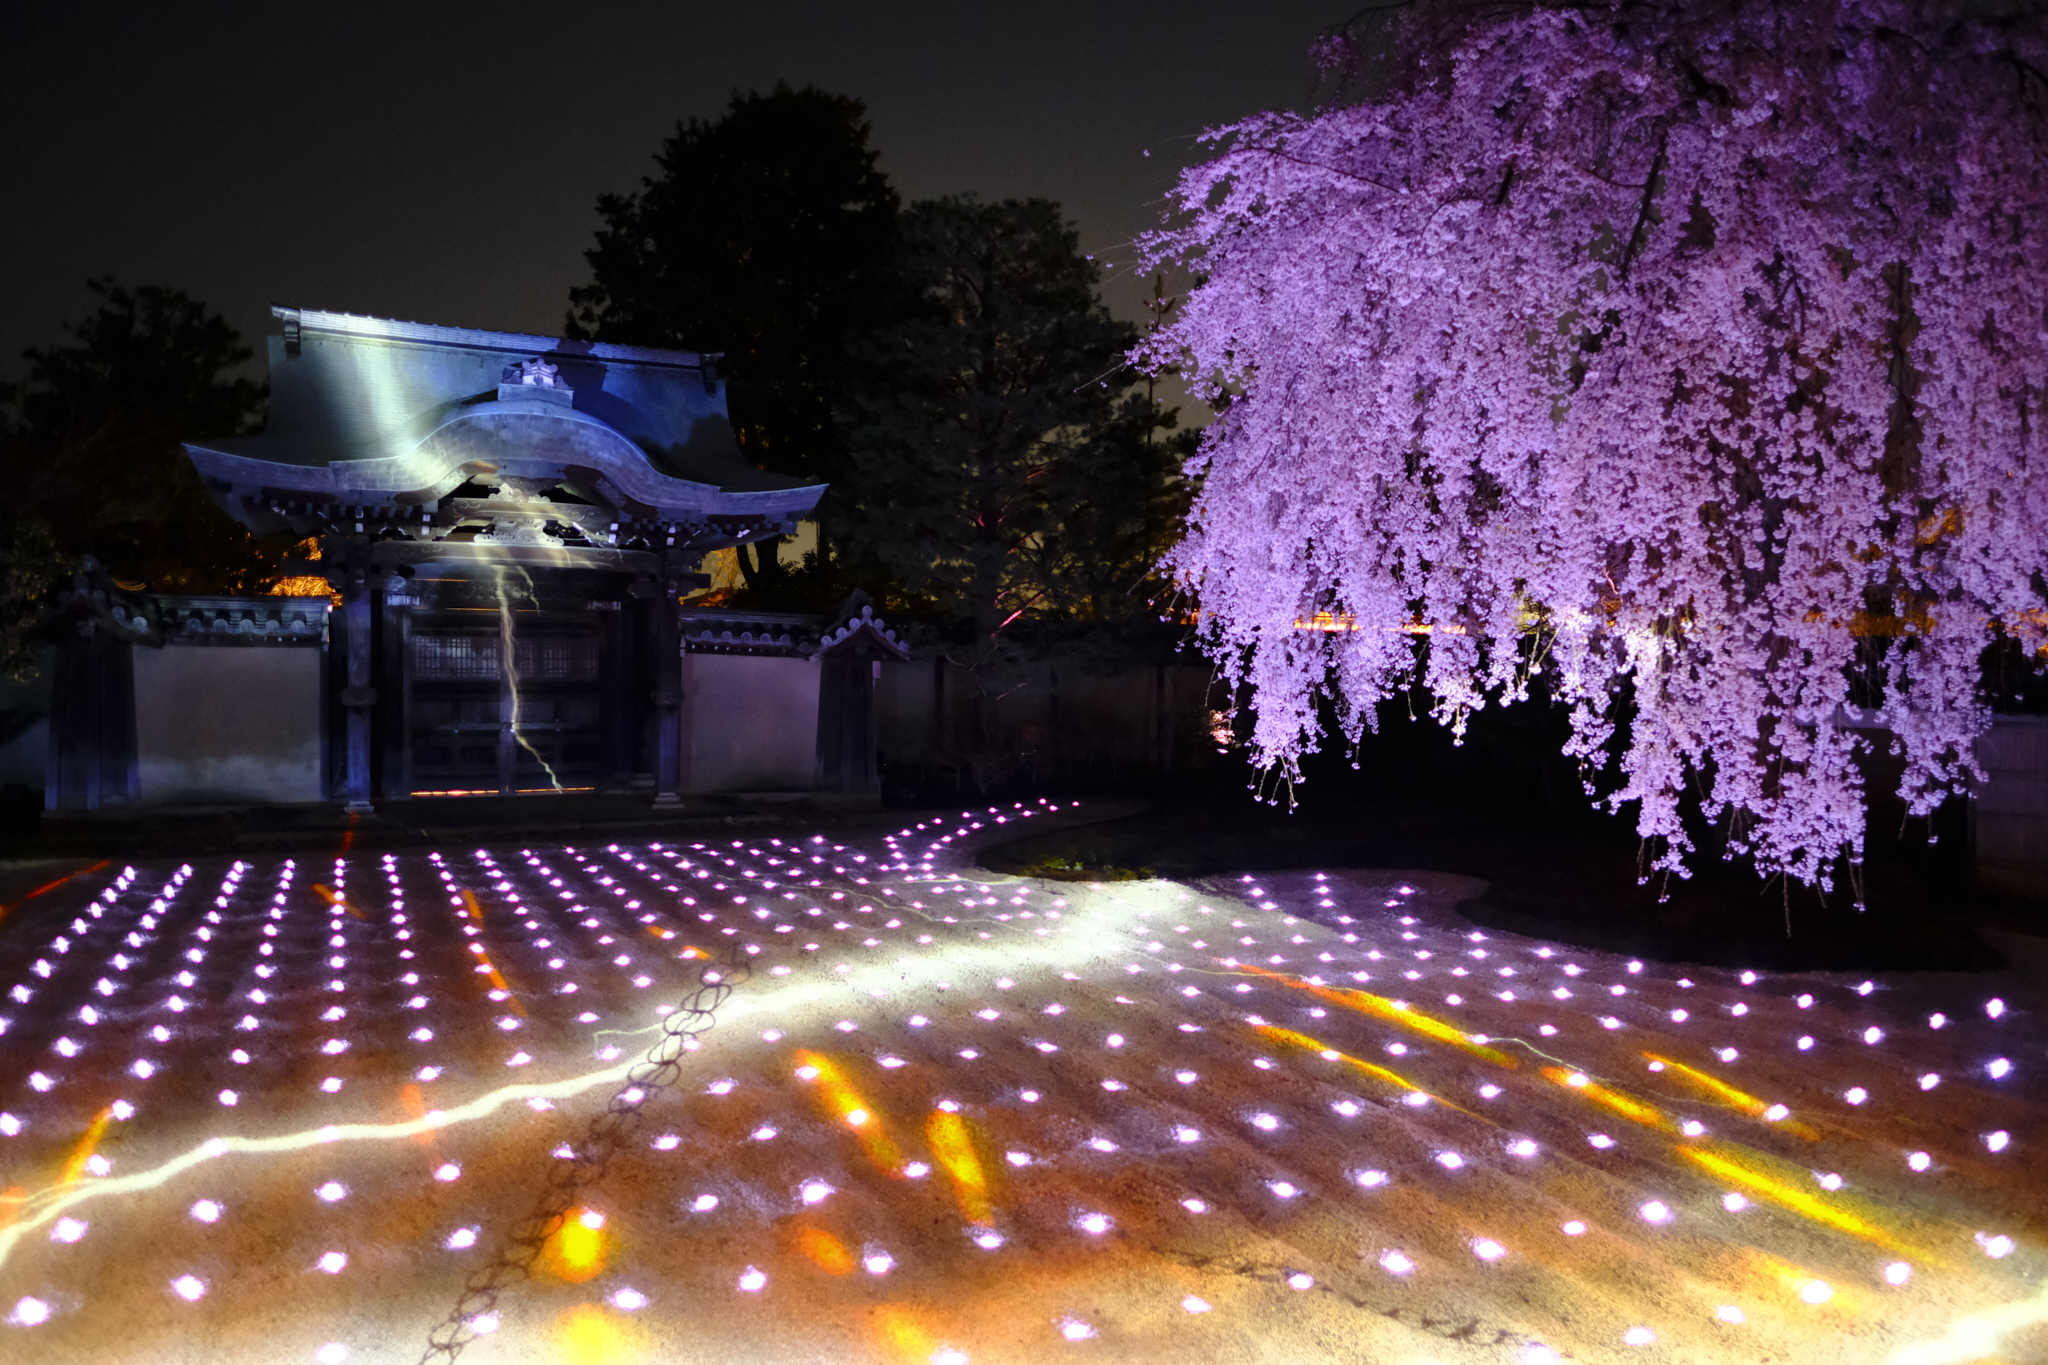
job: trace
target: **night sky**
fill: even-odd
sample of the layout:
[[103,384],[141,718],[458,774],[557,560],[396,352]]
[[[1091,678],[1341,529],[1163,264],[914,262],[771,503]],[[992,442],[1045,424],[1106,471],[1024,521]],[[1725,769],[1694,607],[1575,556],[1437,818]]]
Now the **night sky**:
[[1162,197],[1202,128],[1263,109],[1307,104],[1313,72],[1306,49],[1322,26],[1350,12],[1339,0],[1208,3],[784,5],[778,4],[0,6],[0,378],[19,376],[21,348],[57,340],[59,324],[88,312],[87,275],[177,286],[203,297],[252,339],[265,332],[271,301],[424,321],[556,334],[596,225],[596,195],[635,187],[679,118],[717,116],[733,89],[812,84],[866,101],[883,166],[906,201],[949,192],[1056,198],[1079,224],[1086,248],[1115,263],[1108,294],[1120,314],[1139,315],[1126,243],[1157,220]]

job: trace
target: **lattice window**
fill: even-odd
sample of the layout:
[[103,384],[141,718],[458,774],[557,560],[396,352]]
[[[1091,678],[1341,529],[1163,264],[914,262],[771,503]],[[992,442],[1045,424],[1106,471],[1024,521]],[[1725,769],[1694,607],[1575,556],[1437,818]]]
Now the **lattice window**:
[[469,635],[444,636],[417,634],[413,637],[413,677],[423,680],[457,680],[496,681],[499,676],[499,641],[493,637]]

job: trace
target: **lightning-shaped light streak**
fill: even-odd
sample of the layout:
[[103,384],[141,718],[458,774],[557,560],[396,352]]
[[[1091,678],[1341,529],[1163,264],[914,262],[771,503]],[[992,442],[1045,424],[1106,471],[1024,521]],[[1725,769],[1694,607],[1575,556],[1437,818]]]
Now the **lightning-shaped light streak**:
[[[499,603],[501,648],[505,673],[511,697],[511,711],[509,722],[514,740],[529,752],[546,772],[551,783],[558,792],[564,790],[555,770],[521,731],[519,717],[521,703],[512,610],[507,590],[504,566],[496,566],[495,573]],[[525,570],[514,565],[527,583],[527,596],[533,597],[533,584]]]
[[[637,1058],[556,1081],[509,1084],[449,1110],[397,1123],[334,1125],[311,1131],[266,1138],[217,1137],[148,1171],[96,1179],[40,1191],[26,1199],[20,1220],[0,1231],[0,1268],[4,1268],[22,1237],[53,1222],[61,1214],[92,1200],[156,1189],[195,1167],[231,1154],[267,1155],[298,1151],[329,1143],[403,1140],[439,1128],[480,1121],[513,1104],[532,1098],[564,1099],[623,1082],[638,1063]],[[1089,955],[1082,945],[1033,938],[998,944],[961,945],[896,964],[863,967],[824,980],[791,978],[782,986],[750,991],[721,1007],[719,1020],[735,1024],[766,1016],[784,1027],[794,1008],[823,997],[826,986],[867,998],[876,990],[916,989],[980,970],[991,976],[1014,975],[1036,967],[1055,969],[1077,965]]]

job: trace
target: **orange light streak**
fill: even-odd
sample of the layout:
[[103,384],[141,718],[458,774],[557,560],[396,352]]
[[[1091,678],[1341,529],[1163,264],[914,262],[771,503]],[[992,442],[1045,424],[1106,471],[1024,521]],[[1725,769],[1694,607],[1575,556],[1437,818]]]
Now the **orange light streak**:
[[957,1204],[963,1217],[972,1225],[991,1226],[993,1221],[993,1209],[986,1173],[976,1152],[971,1131],[965,1119],[956,1112],[935,1109],[926,1125],[926,1139],[941,1167],[952,1180]]
[[1493,1121],[1424,1089],[1421,1085],[1397,1073],[1334,1048],[1327,1043],[1304,1034],[1270,1024],[1252,1024],[1253,1028],[1262,1034],[1317,1053],[1328,1059],[1342,1062],[1384,1083],[1403,1090],[1427,1095],[1431,1100],[1493,1126]]
[[67,1159],[57,1182],[60,1188],[71,1185],[77,1181],[83,1173],[87,1163],[113,1117],[113,1111],[110,1107],[101,1110]]
[[26,893],[18,900],[10,905],[0,906],[0,919],[4,919],[11,912],[27,902],[46,894],[63,886],[73,879],[100,871],[110,865],[110,860],[103,859],[89,866],[46,883]]
[[856,1259],[852,1252],[838,1239],[822,1229],[807,1226],[799,1235],[798,1242],[800,1251],[814,1264],[828,1273],[837,1276],[847,1275],[855,1268]]
[[1925,1254],[1862,1217],[1831,1204],[1757,1168],[1765,1162],[1761,1154],[1740,1149],[1742,1158],[1681,1144],[1674,1147],[1676,1154],[1711,1174],[1825,1226],[1891,1250],[1927,1259]]
[[900,1175],[903,1162],[902,1152],[888,1135],[884,1125],[874,1109],[857,1091],[832,1058],[800,1048],[795,1055],[797,1066],[815,1068],[820,1097],[829,1111],[850,1127],[874,1166],[892,1175]]
[[1493,1048],[1472,1042],[1469,1036],[1452,1025],[1416,1011],[1404,1003],[1356,990],[1316,986],[1282,973],[1274,972],[1250,963],[1238,963],[1236,968],[1304,991],[1345,1008],[1406,1027],[1436,1041],[1450,1045],[1505,1069],[1518,1069],[1519,1064],[1514,1058]]
[[1630,1120],[1648,1126],[1675,1130],[1676,1124],[1669,1116],[1654,1106],[1634,1099],[1591,1080],[1581,1074],[1555,1066],[1542,1068],[1541,1074],[1547,1079]]
[[[1645,1052],[1640,1055],[1653,1062],[1662,1063],[1667,1070],[1718,1099],[1733,1106],[1753,1118],[1764,1119],[1770,1106],[1766,1102],[1708,1074],[1668,1058]],[[1782,1121],[1773,1125],[1797,1135],[1810,1142],[1818,1142],[1819,1134],[1809,1126],[1795,1121]]]
[[331,906],[337,906],[359,920],[365,920],[366,916],[361,910],[346,901],[345,897],[323,884],[315,883],[310,888]]
[[[478,963],[486,969],[486,974],[494,988],[507,992],[509,1008],[521,1018],[527,1018],[527,1011],[520,1003],[516,993],[479,943],[473,941],[471,947],[478,957]],[[479,900],[472,891],[465,889],[460,893],[465,905],[463,913],[474,919],[479,928],[484,924],[483,916]]]

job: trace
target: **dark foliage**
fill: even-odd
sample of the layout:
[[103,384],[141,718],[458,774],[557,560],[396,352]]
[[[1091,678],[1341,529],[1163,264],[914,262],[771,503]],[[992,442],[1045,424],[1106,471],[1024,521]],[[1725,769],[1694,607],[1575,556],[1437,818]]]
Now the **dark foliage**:
[[201,301],[175,289],[152,286],[129,288],[104,277],[87,282],[99,306],[81,322],[67,326],[69,342],[27,350],[28,375],[6,393],[0,452],[10,476],[17,529],[7,534],[8,549],[26,556],[7,571],[25,584],[36,580],[48,548],[63,558],[95,556],[119,582],[190,592],[261,592],[279,577],[275,562],[285,547],[261,545],[214,504],[180,446],[183,440],[242,434],[259,427],[266,386],[233,373],[253,356],[237,332]]
[[[845,451],[832,415],[848,385],[847,340],[878,325],[889,302],[899,198],[877,166],[863,103],[849,97],[779,84],[772,93],[735,94],[720,119],[684,122],[659,150],[656,170],[634,193],[602,195],[597,205],[603,224],[589,253],[591,284],[572,290],[568,336],[721,353],[730,411],[741,449],[753,464],[776,472],[837,482]],[[751,581],[763,567],[741,552]]]

